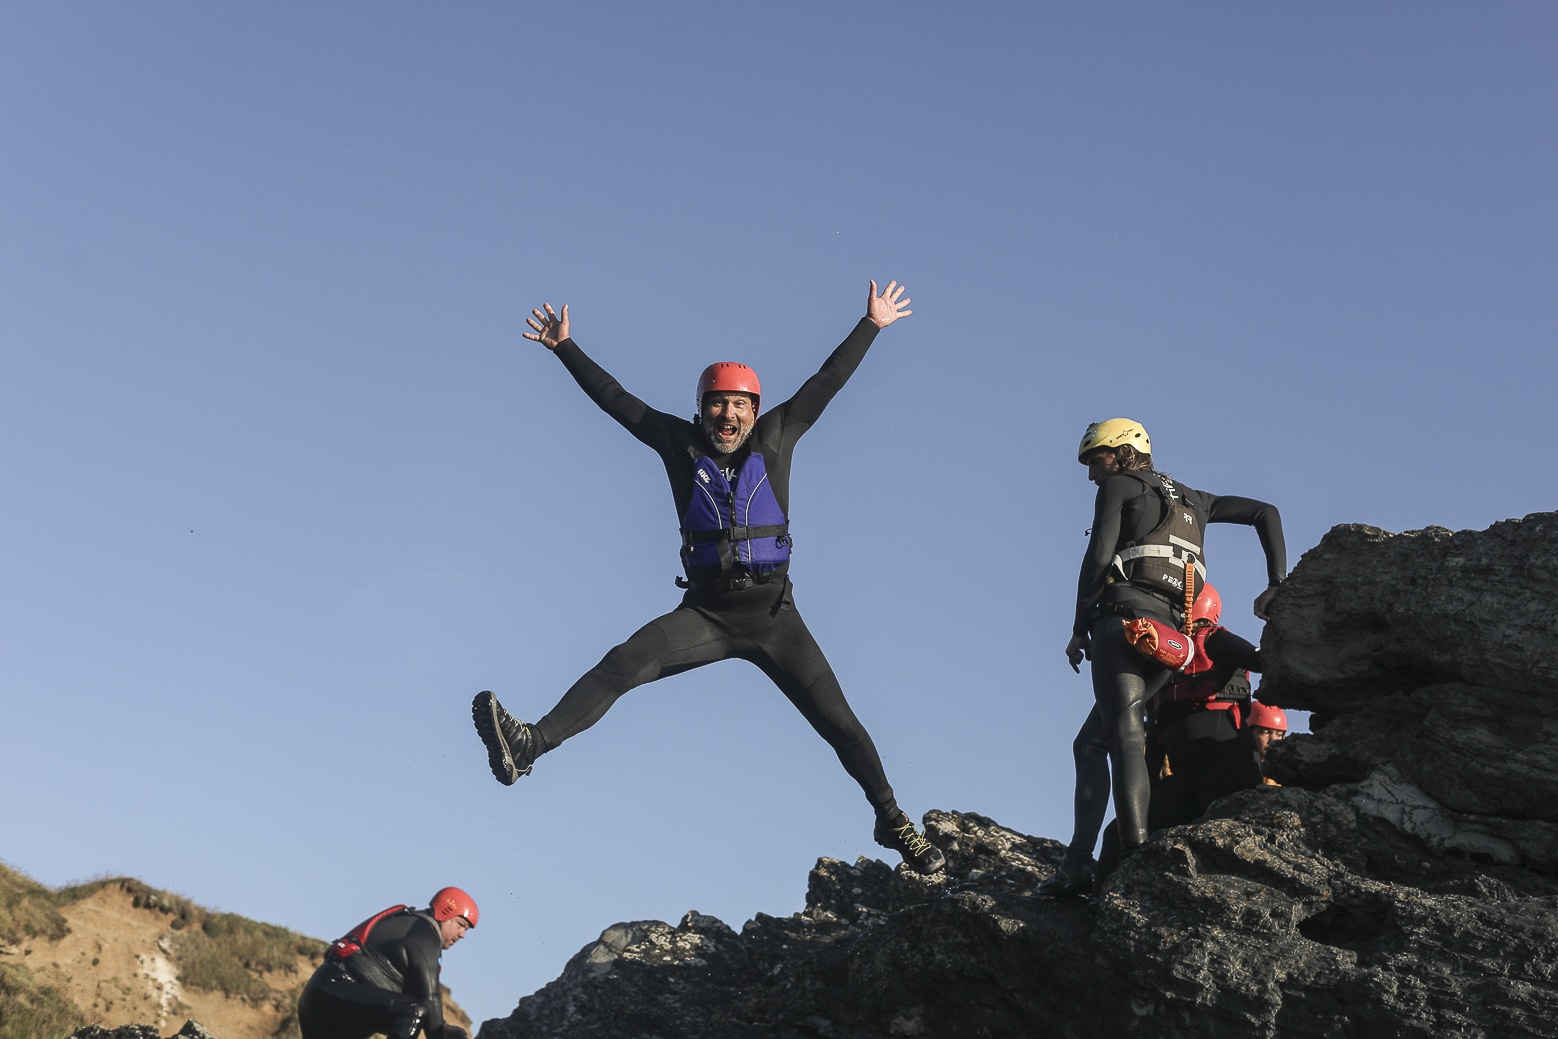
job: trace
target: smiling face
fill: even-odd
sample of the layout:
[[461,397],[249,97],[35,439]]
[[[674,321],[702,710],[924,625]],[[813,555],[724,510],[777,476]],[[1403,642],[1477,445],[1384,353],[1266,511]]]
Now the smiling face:
[[740,448],[752,431],[756,417],[756,408],[749,394],[735,392],[710,392],[703,396],[701,411],[702,426],[710,447],[717,454],[728,454]]

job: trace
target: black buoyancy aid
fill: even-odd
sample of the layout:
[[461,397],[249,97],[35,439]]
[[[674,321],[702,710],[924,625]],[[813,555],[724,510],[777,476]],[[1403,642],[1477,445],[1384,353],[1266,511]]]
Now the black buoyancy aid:
[[332,942],[325,953],[328,959],[342,960],[359,952],[364,946],[373,927],[384,918],[409,909],[407,905],[396,905],[383,910],[359,924],[344,936]]
[[753,450],[742,463],[733,480],[727,479],[722,467],[705,455],[694,457],[694,490],[680,529],[683,537],[682,559],[689,578],[696,570],[706,573],[715,568],[724,577],[738,564],[754,575],[771,571],[789,560],[791,544],[786,517],[773,492],[762,453]]
[[1200,518],[1173,480],[1158,473],[1128,472],[1158,494],[1164,508],[1164,517],[1153,530],[1138,541],[1129,542],[1118,551],[1112,562],[1110,581],[1126,581],[1178,603],[1184,599],[1187,564],[1194,571],[1194,581],[1204,585],[1206,578],[1204,555],[1204,529]]
[[1248,670],[1237,669],[1228,681],[1219,687],[1208,677],[1201,677],[1214,668],[1215,664],[1206,651],[1206,641],[1214,633],[1223,629],[1219,627],[1208,627],[1197,632],[1192,638],[1192,657],[1174,676],[1171,682],[1159,695],[1164,703],[1187,704],[1200,704],[1208,707],[1225,708],[1248,702],[1251,696],[1251,683]]

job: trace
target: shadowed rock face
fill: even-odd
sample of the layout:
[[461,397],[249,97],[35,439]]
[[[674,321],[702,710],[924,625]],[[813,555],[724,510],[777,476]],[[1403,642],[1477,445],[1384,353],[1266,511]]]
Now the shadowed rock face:
[[1268,668],[1263,683],[1281,704],[1330,715],[1351,712],[1361,699],[1442,684],[1467,684],[1514,694],[1535,694],[1551,704],[1558,690],[1558,513],[1544,513],[1498,523],[1484,531],[1451,532],[1437,526],[1396,536],[1365,525],[1336,526],[1301,561],[1283,587],[1262,641]]

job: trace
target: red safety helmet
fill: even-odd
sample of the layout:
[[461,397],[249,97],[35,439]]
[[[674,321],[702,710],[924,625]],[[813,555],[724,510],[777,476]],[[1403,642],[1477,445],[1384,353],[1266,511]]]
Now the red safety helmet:
[[1252,701],[1249,708],[1248,725],[1254,727],[1261,727],[1277,730],[1285,733],[1289,730],[1285,711],[1279,707],[1262,703],[1257,701]]
[[455,887],[445,887],[436,892],[429,903],[434,919],[440,922],[457,917],[462,917],[467,920],[470,927],[474,928],[478,923],[479,911],[473,898],[463,890]]
[[1215,626],[1219,620],[1222,610],[1222,603],[1220,595],[1214,587],[1208,584],[1203,584],[1197,595],[1191,610],[1190,617],[1192,624],[1198,621],[1204,620]]
[[711,392],[736,392],[748,394],[752,398],[755,411],[761,396],[760,382],[755,371],[747,365],[735,362],[716,362],[705,369],[699,379],[696,396],[697,407],[701,410],[704,394]]

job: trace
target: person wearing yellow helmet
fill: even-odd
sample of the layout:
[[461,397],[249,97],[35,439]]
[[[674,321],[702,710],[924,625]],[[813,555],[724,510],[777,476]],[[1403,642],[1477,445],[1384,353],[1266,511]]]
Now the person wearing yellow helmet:
[[1193,489],[1154,469],[1151,440],[1140,421],[1118,417],[1089,425],[1076,455],[1097,488],[1089,545],[1080,570],[1072,636],[1064,651],[1074,671],[1090,659],[1094,705],[1073,744],[1077,778],[1073,836],[1061,865],[1044,888],[1046,894],[1062,895],[1085,892],[1093,884],[1093,851],[1112,792],[1122,853],[1130,854],[1147,836],[1150,787],[1145,751],[1144,710],[1172,674],[1165,666],[1139,654],[1127,641],[1122,620],[1149,618],[1178,628],[1186,623],[1186,606],[1206,579],[1204,533],[1208,523],[1238,523],[1255,527],[1266,557],[1269,585],[1254,603],[1255,614],[1263,620],[1287,569],[1280,515],[1275,506],[1250,498],[1213,495]]

